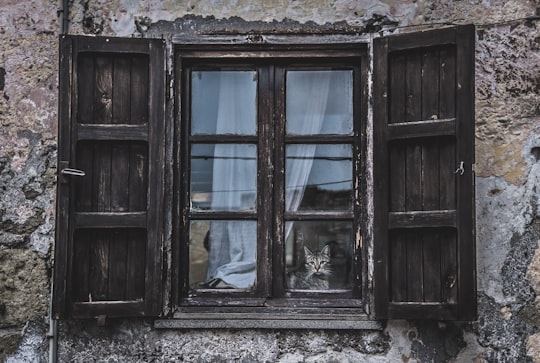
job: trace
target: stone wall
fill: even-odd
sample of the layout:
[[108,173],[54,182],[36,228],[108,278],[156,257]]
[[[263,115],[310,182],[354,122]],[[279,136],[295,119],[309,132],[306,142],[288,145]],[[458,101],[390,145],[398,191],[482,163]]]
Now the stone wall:
[[[407,26],[437,23],[477,24],[476,67],[476,156],[477,260],[479,320],[471,323],[453,323],[390,321],[382,331],[302,331],[228,330],[157,331],[149,321],[112,321],[105,327],[97,327],[95,322],[61,322],[58,335],[59,361],[221,361],[297,361],[434,362],[513,362],[540,361],[540,239],[539,197],[540,193],[540,57],[539,2],[523,0],[460,1],[292,0],[185,0],[179,1],[69,0],[69,33],[120,36],[139,36],[176,28],[186,29],[211,22],[268,25],[356,27],[368,31],[377,31],[384,25],[397,31],[416,30]],[[60,31],[60,2],[55,0],[7,0],[0,3],[0,261],[0,358],[11,362],[48,360],[48,313],[53,262],[57,123],[58,71],[57,42]]]

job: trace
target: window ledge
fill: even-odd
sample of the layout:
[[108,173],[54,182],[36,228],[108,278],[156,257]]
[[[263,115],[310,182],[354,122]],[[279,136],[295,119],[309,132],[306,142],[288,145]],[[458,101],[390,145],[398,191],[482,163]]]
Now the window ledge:
[[159,319],[154,322],[155,329],[317,329],[340,330],[382,330],[383,326],[379,321],[369,320],[367,315],[344,316],[324,315],[311,316],[287,315],[278,315],[260,314],[256,317],[247,316],[243,317],[239,314],[226,315],[217,313],[193,314],[177,313],[174,317],[166,319]]

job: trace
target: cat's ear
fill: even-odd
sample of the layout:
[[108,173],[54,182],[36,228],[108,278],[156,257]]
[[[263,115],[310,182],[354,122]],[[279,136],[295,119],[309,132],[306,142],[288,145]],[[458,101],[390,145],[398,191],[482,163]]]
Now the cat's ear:
[[307,257],[310,256],[314,255],[313,254],[309,248],[305,246],[304,247],[305,256]]
[[321,254],[323,254],[329,257],[330,255],[330,249],[329,245],[325,245],[323,249],[321,250]]

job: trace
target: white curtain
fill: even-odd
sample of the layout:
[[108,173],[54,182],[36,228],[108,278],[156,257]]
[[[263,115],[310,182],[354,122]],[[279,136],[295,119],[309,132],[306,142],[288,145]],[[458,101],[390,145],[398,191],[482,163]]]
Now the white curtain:
[[[248,288],[255,283],[256,271],[257,225],[255,221],[213,221],[210,226],[209,239],[209,255],[207,277],[207,282],[221,279],[228,287],[241,288]],[[219,144],[215,146],[213,173],[212,196],[212,210],[245,210],[255,207],[257,166],[255,150],[251,155],[244,145]],[[323,122],[329,93],[330,72],[296,72],[293,80],[296,91],[288,94],[287,108],[291,108],[291,117],[296,117],[294,133],[301,134],[319,134]],[[228,133],[232,130],[245,130],[245,119],[255,122],[256,115],[249,115],[249,102],[255,102],[251,95],[246,93],[245,84],[231,72],[222,72],[221,77],[217,118],[217,133]],[[296,211],[300,205],[311,169],[316,145],[295,145],[289,150],[296,156],[288,164],[289,171],[286,180],[286,211]],[[285,235],[290,233],[289,227]]]
[[[293,80],[294,86],[296,92],[288,94],[287,105],[287,115],[296,118],[290,121],[295,125],[291,127],[295,133],[303,135],[318,134],[321,129],[324,118],[329,95],[330,71],[320,71],[315,73],[311,72],[297,72]],[[301,203],[311,170],[316,149],[316,145],[309,144],[288,145],[287,150],[294,158],[290,159],[287,166],[286,191],[286,211],[296,211]],[[291,232],[287,231],[286,236]]]

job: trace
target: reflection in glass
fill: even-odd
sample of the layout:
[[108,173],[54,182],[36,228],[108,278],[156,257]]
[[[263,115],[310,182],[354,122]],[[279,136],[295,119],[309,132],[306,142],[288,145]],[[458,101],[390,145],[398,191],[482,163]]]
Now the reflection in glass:
[[311,221],[307,222],[303,221],[286,222],[285,250],[286,274],[286,288],[297,290],[338,290],[351,288],[353,252],[353,242],[352,223],[347,221]]
[[191,156],[190,198],[192,210],[232,211],[237,210],[254,210],[256,205],[257,150],[256,145],[248,144],[192,144]]
[[221,134],[256,135],[256,88],[257,84],[255,71],[194,71],[192,75],[191,106],[191,131],[193,135],[200,134]]
[[292,135],[338,134],[343,135],[353,134],[353,98],[352,94],[353,86],[353,74],[351,70],[314,70],[312,71],[288,71],[286,85],[286,133]]
[[257,226],[255,221],[218,221],[199,220],[191,221],[189,237],[190,242],[189,255],[189,283],[192,288],[205,289],[248,289],[254,285],[256,276],[256,264]]
[[286,146],[286,211],[309,210],[351,210],[353,201],[352,182],[352,146],[347,144],[324,145],[306,144],[295,144]]

